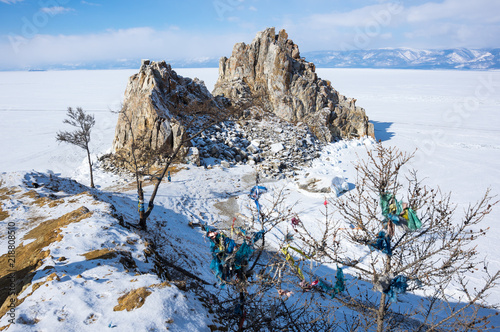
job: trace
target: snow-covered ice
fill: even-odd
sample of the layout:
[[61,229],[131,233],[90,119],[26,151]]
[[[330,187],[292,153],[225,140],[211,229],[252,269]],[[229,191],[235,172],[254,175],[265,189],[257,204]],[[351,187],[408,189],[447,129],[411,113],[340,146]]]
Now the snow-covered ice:
[[[318,76],[329,80],[340,93],[357,99],[356,105],[364,107],[374,125],[377,139],[406,151],[417,151],[412,166],[429,185],[453,192],[453,199],[461,209],[481,198],[487,188],[491,188],[493,194],[500,194],[500,128],[500,71],[435,71],[344,69],[317,69]],[[55,142],[55,133],[62,128],[66,108],[80,106],[96,115],[96,123],[91,142],[93,158],[97,164],[97,156],[110,151],[117,115],[108,111],[119,107],[128,78],[137,70],[109,71],[13,72],[0,72],[0,174],[7,186],[26,173],[47,172],[76,180],[84,185],[88,184],[88,167],[84,150]],[[207,169],[190,165],[172,175],[172,182],[161,187],[151,221],[157,228],[165,230],[163,237],[164,248],[180,265],[207,280],[214,280],[204,257],[208,256],[208,243],[203,242],[200,232],[189,228],[187,222],[227,223],[235,213],[247,211],[249,207],[248,192],[255,180],[255,166],[215,167]],[[297,178],[314,177],[331,187],[333,179],[343,179],[351,189],[357,179],[353,164],[365,155],[372,142],[368,140],[335,142],[325,147],[318,158],[297,174]],[[97,167],[94,181],[112,204],[133,222],[137,202],[133,186],[127,186],[128,180],[102,171]],[[266,185],[271,191],[262,198],[269,199],[273,188],[284,188],[290,202],[299,202],[295,208],[304,223],[313,223],[320,219],[325,194],[298,190],[294,181],[281,180]],[[478,245],[478,250],[486,256],[492,270],[500,269],[498,237],[500,233],[500,208],[496,207],[483,223],[491,231]],[[72,246],[84,246],[78,250],[89,251],[98,245],[97,239],[91,239],[96,227],[112,221],[104,216],[99,220],[92,219],[81,225],[68,227],[65,231]],[[74,296],[82,315],[91,307],[112,317],[105,307],[116,302],[117,294],[126,288],[118,276],[111,282],[116,282],[116,292],[103,302],[84,303],[75,297],[100,293],[101,289],[81,288]],[[204,312],[190,298],[174,321],[183,321],[179,328],[194,324],[202,325]],[[203,79],[211,91],[217,78],[217,69],[179,69],[179,74]],[[63,308],[66,300],[57,300],[37,313],[48,317],[48,311]],[[47,297],[46,293],[41,293],[21,307],[34,314],[35,301]],[[50,286],[53,292],[68,292],[62,288],[76,281],[66,276],[60,286]],[[152,297],[145,310],[160,310],[155,307],[165,305],[159,297]],[[70,251],[61,247],[53,252],[77,261]],[[488,299],[491,303],[500,303],[500,290],[495,289]],[[47,209],[40,212],[56,217],[68,211]],[[111,236],[119,243],[134,235],[116,233]],[[168,298],[178,291],[170,289],[156,295]],[[196,307],[198,314],[193,316],[185,309],[188,304]],[[158,282],[146,278],[139,282],[143,287]],[[181,252],[187,249],[191,254],[191,262]],[[277,230],[273,234],[277,242],[281,233]],[[109,195],[115,188],[120,188],[120,193]],[[146,186],[146,197],[153,188]],[[46,321],[48,330],[55,323]],[[76,232],[88,235],[76,238]],[[260,144],[252,141],[256,150]],[[6,252],[5,248],[0,248],[0,254]],[[138,329],[147,326],[138,324]]]

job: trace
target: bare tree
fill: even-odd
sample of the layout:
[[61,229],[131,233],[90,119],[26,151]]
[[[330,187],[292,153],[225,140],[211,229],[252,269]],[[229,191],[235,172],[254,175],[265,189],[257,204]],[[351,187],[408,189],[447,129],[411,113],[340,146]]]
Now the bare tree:
[[[386,148],[379,143],[373,151],[368,151],[368,160],[357,165],[358,178],[356,188],[341,197],[329,200],[337,214],[336,219],[327,213],[321,237],[313,236],[303,225],[296,236],[318,254],[311,258],[323,263],[335,263],[349,269],[358,278],[353,283],[354,291],[352,295],[340,296],[336,300],[373,319],[364,327],[368,330],[384,331],[391,330],[434,331],[482,331],[495,328],[488,322],[492,312],[486,308],[498,308],[487,304],[486,299],[489,291],[498,285],[500,271],[490,271],[485,260],[476,249],[477,240],[485,235],[488,229],[481,227],[481,222],[497,202],[488,190],[477,203],[469,205],[461,216],[457,211],[457,206],[451,202],[451,194],[444,194],[438,189],[431,189],[418,180],[416,172],[409,170],[403,181],[400,178],[407,164],[414,155],[401,152],[396,148]],[[398,295],[418,290],[420,300],[408,305],[396,305]],[[468,275],[474,272],[476,280],[482,280],[482,284],[472,288]],[[371,283],[375,292],[366,287],[366,282]],[[352,250],[353,247],[364,248],[361,252]],[[457,290],[452,296],[449,288]]]
[[[119,114],[127,125],[132,142],[129,150],[119,150],[114,158],[119,164],[127,164],[134,174],[136,181],[139,204],[139,225],[143,230],[147,230],[147,221],[154,208],[154,202],[160,186],[170,167],[186,146],[190,144],[191,140],[198,136],[209,127],[230,117],[234,112],[234,107],[221,107],[215,100],[211,99],[204,102],[193,102],[184,106],[180,104],[170,110],[172,116],[170,120],[164,120],[176,125],[181,129],[178,137],[174,138],[172,145],[166,144],[159,148],[152,148],[149,141],[150,133],[146,132],[134,132],[127,108],[123,107]],[[150,175],[154,182],[154,189],[146,205],[143,187],[144,175]],[[145,130],[154,130],[154,128],[149,128]]]
[[[297,275],[297,266],[301,264],[300,259],[296,259],[293,264],[289,264],[289,259],[284,258],[282,250],[276,250],[266,245],[266,236],[277,227],[293,219],[292,207],[286,205],[286,196],[283,189],[274,191],[270,200],[259,200],[260,193],[265,192],[267,188],[257,183],[250,192],[250,197],[256,202],[255,207],[251,208],[251,216],[238,215],[230,226],[214,228],[206,226],[206,236],[210,239],[212,256],[211,266],[222,288],[216,294],[212,294],[209,300],[219,321],[223,323],[224,328],[233,331],[333,331],[339,329],[339,322],[335,316],[336,312],[331,304],[326,305],[317,299],[316,289],[294,282]],[[283,242],[280,247],[286,247],[292,239],[283,233]],[[356,330],[348,327],[343,331],[352,331]]]
[[94,115],[86,114],[81,107],[77,107],[75,110],[68,106],[67,117],[63,122],[77,128],[73,131],[59,131],[56,135],[56,140],[59,142],[63,142],[75,145],[85,150],[86,150],[88,159],[90,174],[90,184],[91,188],[94,188],[92,164],[91,160],[89,147],[91,130],[95,123]]

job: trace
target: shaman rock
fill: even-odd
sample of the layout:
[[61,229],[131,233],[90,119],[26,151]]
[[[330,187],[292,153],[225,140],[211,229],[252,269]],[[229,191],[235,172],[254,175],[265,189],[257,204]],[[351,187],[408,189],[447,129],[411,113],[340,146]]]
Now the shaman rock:
[[306,123],[314,134],[323,142],[329,142],[337,138],[348,138],[364,136],[374,137],[373,124],[370,124],[363,108],[355,106],[355,99],[349,98],[339,94],[331,85],[329,81],[320,79],[315,72],[315,65],[302,59],[298,47],[288,36],[286,32],[282,29],[277,36],[274,28],[269,28],[258,34],[249,46],[244,43],[236,43],[230,58],[222,57],[219,63],[219,76],[213,92],[213,96],[222,95],[237,103],[249,103],[258,104],[266,111],[270,111],[282,119],[293,123],[302,122]]
[[185,131],[178,116],[196,105],[203,105],[210,107],[219,107],[202,81],[183,77],[177,74],[166,61],[152,62],[143,59],[139,73],[130,77],[125,93],[123,105],[117,122],[113,144],[113,153],[121,151],[130,157],[133,142],[139,156],[147,151],[170,151],[180,145]]

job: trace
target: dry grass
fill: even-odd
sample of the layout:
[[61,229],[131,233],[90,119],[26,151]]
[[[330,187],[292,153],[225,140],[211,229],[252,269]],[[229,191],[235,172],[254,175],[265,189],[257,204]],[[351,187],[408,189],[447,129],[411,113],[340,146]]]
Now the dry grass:
[[1,205],[0,207],[0,221],[2,221],[9,217],[9,215],[7,211],[3,211]]
[[142,288],[135,289],[125,294],[118,299],[118,304],[112,309],[115,311],[121,311],[125,310],[130,311],[142,307],[146,299],[152,292],[147,289],[147,287],[140,287]]
[[30,198],[34,200],[36,200],[40,198],[41,196],[35,190],[31,190],[24,193],[19,197],[24,198]]
[[153,284],[148,287],[149,288],[160,288],[171,287],[171,284],[167,281],[165,281],[159,284]]
[[52,208],[61,204],[65,202],[64,201],[63,199],[52,199],[48,197],[43,197],[39,195],[39,193],[34,190],[29,190],[31,191],[26,192],[21,195],[21,198],[30,198],[34,200],[33,204],[34,204],[40,207],[47,205]]
[[3,187],[3,182],[0,182],[0,201],[10,199],[12,196],[20,191],[20,189],[13,187],[7,188],[9,187]]
[[0,221],[2,221],[9,217],[9,213],[6,211],[2,210],[1,202],[4,200],[8,200],[9,199],[15,194],[20,191],[19,190],[19,189],[12,187],[11,188],[3,187],[4,183],[0,180]]
[[125,294],[118,299],[118,305],[115,306],[113,310],[116,311],[121,311],[125,310],[130,311],[142,307],[145,302],[146,298],[153,292],[148,289],[171,287],[170,283],[166,281],[158,284],[153,284],[148,287],[143,287],[135,289]]
[[111,259],[116,257],[117,256],[117,252],[113,250],[107,249],[98,249],[100,250],[96,250],[88,252],[84,254],[82,254],[86,259],[86,260],[105,259]]
[[[23,291],[30,285],[36,269],[42,265],[44,259],[49,256],[50,252],[44,249],[52,243],[62,240],[61,228],[67,225],[90,217],[93,213],[83,206],[78,209],[62,216],[56,219],[49,220],[39,225],[27,233],[23,239],[34,239],[36,240],[26,245],[21,245],[16,248],[15,255],[15,263],[10,260],[8,254],[0,256],[0,302],[2,305],[0,308],[0,317],[4,316],[8,310],[9,290],[12,279],[14,282],[16,296]],[[16,307],[25,300],[16,298]]]
[[42,197],[38,199],[33,203],[41,207],[45,205],[47,205],[51,208],[55,207],[65,202],[64,201],[63,199],[58,199],[54,200],[49,198],[50,197]]

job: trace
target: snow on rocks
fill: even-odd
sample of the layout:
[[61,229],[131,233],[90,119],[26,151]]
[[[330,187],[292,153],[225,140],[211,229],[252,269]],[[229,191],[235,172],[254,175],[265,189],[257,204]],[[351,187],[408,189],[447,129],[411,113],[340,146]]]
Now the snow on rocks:
[[337,196],[338,196],[343,193],[348,191],[349,190],[349,186],[347,181],[346,181],[345,177],[341,175],[336,175],[338,176],[334,176],[331,182],[331,188],[333,188],[334,189]]
[[198,148],[194,147],[190,147],[189,149],[188,147],[187,153],[185,159],[186,162],[198,166],[200,166],[200,156]]
[[271,152],[276,153],[277,153],[285,149],[285,148],[282,142],[278,143],[271,144],[270,148]]
[[321,148],[320,142],[311,134],[306,126],[300,123],[295,125],[279,119],[272,115],[267,115],[262,119],[241,119],[237,121],[227,121],[209,128],[198,138],[193,139],[193,145],[199,149],[201,164],[206,166],[225,161],[230,165],[240,165],[245,164],[252,165],[259,164],[264,176],[273,178],[292,177],[295,171],[303,165],[305,165],[318,156]]
[[333,193],[338,196],[352,188],[353,184],[350,185],[345,176],[345,170],[340,165],[342,162],[341,157],[342,151],[359,148],[365,146],[370,147],[375,141],[371,138],[363,138],[365,139],[347,141],[345,140],[325,145],[318,157],[313,160],[309,166],[298,171],[297,175],[294,179],[299,189],[314,193]]

